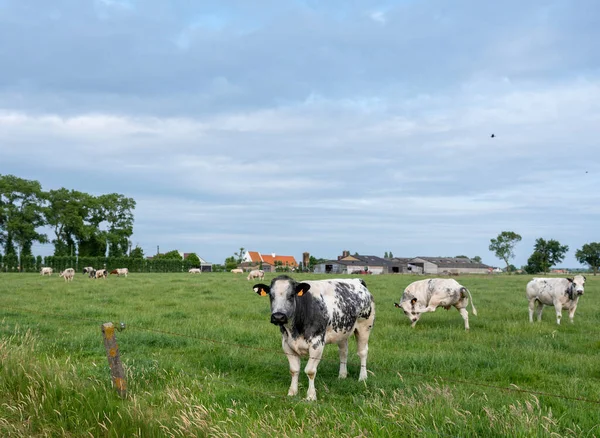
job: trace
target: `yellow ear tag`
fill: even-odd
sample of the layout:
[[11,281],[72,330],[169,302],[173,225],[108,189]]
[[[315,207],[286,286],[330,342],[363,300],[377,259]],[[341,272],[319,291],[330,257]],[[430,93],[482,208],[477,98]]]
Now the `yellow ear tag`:
[[302,296],[304,292],[305,291],[301,290],[297,293],[298,296]]
[[266,296],[267,294],[267,292],[263,289],[261,289],[260,294],[260,296]]

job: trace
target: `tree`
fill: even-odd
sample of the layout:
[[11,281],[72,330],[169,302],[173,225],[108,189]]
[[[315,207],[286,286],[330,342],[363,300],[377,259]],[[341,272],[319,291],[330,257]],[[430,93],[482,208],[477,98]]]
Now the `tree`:
[[199,257],[194,253],[190,253],[187,257],[186,260],[194,267],[201,267],[201,262]]
[[540,272],[547,273],[551,267],[561,262],[568,251],[569,247],[566,245],[561,245],[558,241],[551,239],[547,241],[542,238],[538,238],[534,246],[534,251],[527,261],[526,272],[531,273],[535,273]]
[[502,231],[495,239],[491,239],[489,247],[490,252],[491,251],[495,253],[496,257],[504,261],[506,265],[507,272],[510,272],[510,259],[514,258],[514,248],[517,243],[521,241],[521,236],[511,231]]
[[389,257],[387,250],[384,254],[384,259],[388,259]]
[[27,180],[11,175],[0,175],[0,235],[5,247],[5,255],[18,253],[20,261],[25,256],[31,256],[33,242],[47,243],[47,235],[38,232],[37,229],[47,224],[43,214],[43,196],[41,186],[38,181]]
[[392,259],[394,257],[392,252],[390,250],[389,254],[389,258]]
[[471,260],[476,263],[482,263],[482,258],[480,256],[476,256],[471,259]]
[[57,190],[51,190],[43,194],[47,202],[47,206],[44,209],[44,214],[46,221],[53,229],[56,238],[51,241],[55,245],[54,256],[67,256],[77,252],[76,243],[84,233],[85,220],[87,216],[90,195],[76,191],[62,188]]
[[136,247],[131,250],[129,256],[134,259],[143,259],[144,257],[144,253],[142,248],[138,245],[136,245]]
[[598,267],[600,266],[600,242],[592,242],[587,244],[584,244],[582,248],[577,250],[575,254],[576,259],[582,264],[587,264],[593,272],[593,275],[596,275],[598,271]]
[[229,270],[237,268],[238,263],[237,262],[236,258],[233,256],[232,256],[225,259],[225,270],[227,271],[231,271]]
[[239,251],[240,252],[235,252],[234,254],[237,260],[238,265],[239,264],[242,263],[243,260],[245,255],[245,248],[241,247]]
[[157,254],[157,255],[153,257],[153,259],[166,260],[170,259],[171,260],[182,260],[182,257],[178,250],[173,250],[162,254]]

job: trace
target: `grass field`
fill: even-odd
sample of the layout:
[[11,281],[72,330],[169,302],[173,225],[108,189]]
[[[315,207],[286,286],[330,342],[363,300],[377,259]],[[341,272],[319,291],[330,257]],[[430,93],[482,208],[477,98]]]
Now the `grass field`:
[[[545,308],[542,323],[529,324],[524,290],[530,276],[468,276],[456,278],[471,290],[479,316],[470,315],[471,332],[465,332],[462,319],[455,309],[424,315],[414,330],[402,312],[393,306],[408,283],[424,277],[396,276],[369,276],[364,278],[376,301],[376,319],[369,345],[369,380],[358,383],[359,362],[354,341],[350,343],[348,380],[338,380],[338,346],[327,346],[316,379],[318,402],[304,402],[308,382],[301,372],[298,397],[286,397],[290,378],[278,328],[269,323],[269,300],[255,295],[245,277],[217,273],[200,275],[176,274],[132,274],[128,277],[93,281],[76,274],[74,283],[33,274],[4,274],[0,276],[0,437],[47,436],[174,437],[185,436],[572,436],[583,437],[600,436],[600,280],[590,275],[572,325],[563,311],[563,324],[557,327],[553,308]],[[127,329],[116,336],[127,373],[129,398],[121,401],[113,390],[99,325],[107,321],[127,323]],[[296,275],[297,279],[327,278],[313,275]]]

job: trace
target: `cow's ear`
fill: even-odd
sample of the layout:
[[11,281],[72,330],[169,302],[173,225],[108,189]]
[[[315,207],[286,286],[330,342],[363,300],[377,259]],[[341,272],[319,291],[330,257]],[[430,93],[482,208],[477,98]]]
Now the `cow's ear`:
[[398,308],[402,307],[397,303],[394,303],[394,306]]
[[261,296],[265,296],[269,294],[270,290],[270,287],[266,285],[262,284],[257,284],[253,286],[253,290],[259,295]]
[[568,281],[572,283],[573,282],[573,278],[567,278]]
[[411,301],[411,303],[412,305],[416,304],[417,300],[417,298],[413,298]]
[[298,283],[296,287],[296,292],[297,296],[301,296],[310,289],[310,285],[306,283]]
[[584,281],[584,282],[587,281],[586,277],[584,276],[583,275]]

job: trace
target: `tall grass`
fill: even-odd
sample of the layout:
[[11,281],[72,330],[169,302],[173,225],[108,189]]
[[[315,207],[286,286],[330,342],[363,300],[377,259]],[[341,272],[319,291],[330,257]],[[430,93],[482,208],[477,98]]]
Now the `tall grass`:
[[[269,301],[251,291],[252,282],[227,274],[133,274],[126,278],[91,280],[78,276],[73,283],[32,274],[16,274],[0,276],[0,436],[173,436],[553,436],[600,436],[599,403],[572,399],[600,400],[600,368],[598,364],[600,308],[597,292],[600,281],[590,276],[573,324],[556,325],[553,308],[545,309],[542,323],[529,324],[524,289],[529,276],[471,276],[458,278],[473,294],[479,316],[470,316],[471,332],[465,332],[461,316],[453,309],[424,315],[414,329],[394,304],[407,284],[422,277],[394,276],[370,276],[365,279],[376,300],[377,316],[369,347],[369,380],[358,383],[359,362],[354,344],[350,348],[348,380],[338,380],[337,346],[327,346],[316,379],[319,400],[315,403],[304,402],[308,379],[301,374],[299,397],[286,397],[290,380],[287,361],[281,350],[279,330],[269,323]],[[116,335],[127,374],[129,398],[121,401],[112,389],[99,325],[108,321],[127,323],[127,330]],[[538,393],[552,393],[562,397],[545,396]],[[316,278],[302,274],[299,279]]]

